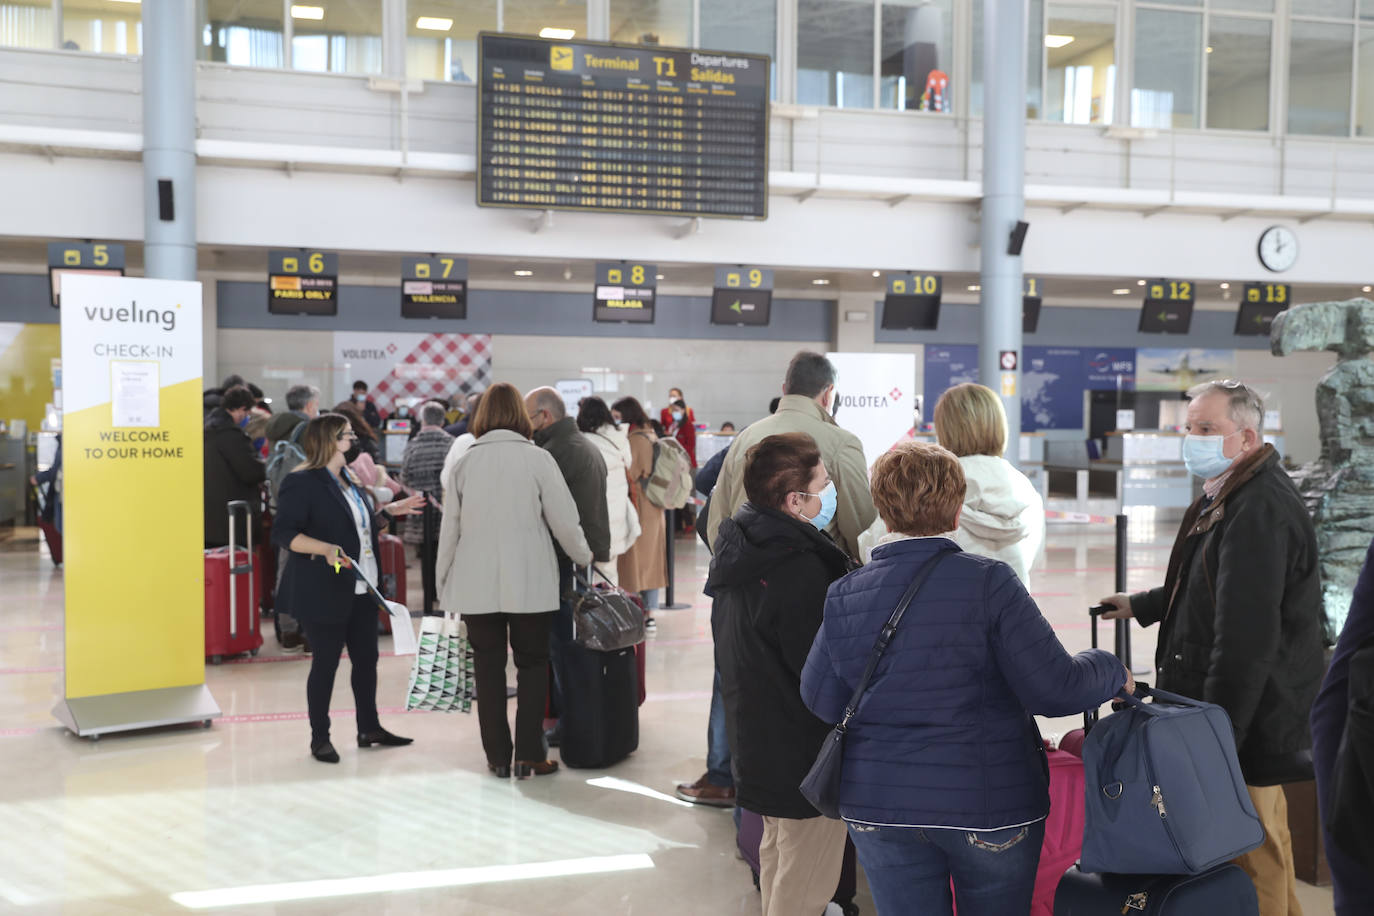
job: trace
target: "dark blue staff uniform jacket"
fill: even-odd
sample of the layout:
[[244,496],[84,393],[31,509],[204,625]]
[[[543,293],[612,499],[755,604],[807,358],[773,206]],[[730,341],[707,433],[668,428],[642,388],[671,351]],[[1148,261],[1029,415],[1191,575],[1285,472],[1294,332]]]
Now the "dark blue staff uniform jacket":
[[[284,478],[279,492],[277,513],[272,525],[272,538],[275,545],[289,552],[279,591],[294,616],[303,624],[347,616],[351,609],[357,580],[356,575],[346,568],[337,573],[322,557],[290,551],[290,543],[298,533],[341,546],[347,555],[357,560],[362,552],[358,532],[344,492],[332,479],[327,469],[293,471]],[[374,513],[371,531],[373,553],[379,558],[378,522]],[[359,488],[371,511],[375,506],[365,492]]]

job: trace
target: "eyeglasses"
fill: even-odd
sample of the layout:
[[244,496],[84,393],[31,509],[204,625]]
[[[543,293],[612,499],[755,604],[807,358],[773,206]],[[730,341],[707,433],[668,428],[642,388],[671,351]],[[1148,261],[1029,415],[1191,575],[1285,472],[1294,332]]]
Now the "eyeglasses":
[[1217,386],[1230,390],[1233,390],[1245,387],[1244,382],[1234,379],[1221,379],[1214,382]]

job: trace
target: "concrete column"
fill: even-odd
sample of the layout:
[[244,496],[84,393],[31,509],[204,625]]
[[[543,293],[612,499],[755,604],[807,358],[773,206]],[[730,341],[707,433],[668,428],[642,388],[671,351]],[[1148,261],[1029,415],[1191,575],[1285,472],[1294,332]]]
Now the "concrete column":
[[[1023,277],[1021,257],[1007,254],[1010,234],[1024,213],[1025,86],[1028,0],[1008,0],[987,6],[984,17],[984,44],[983,195],[981,219],[981,295],[980,376],[984,384],[1001,394],[1008,418],[1008,460],[1017,461],[1021,414],[1020,365],[1022,346],[1021,302]],[[1016,371],[1007,373],[1000,366],[999,353],[1014,350],[1019,361]]]
[[[194,281],[197,277],[196,267],[195,56],[195,4],[174,0],[146,0],[142,5],[143,33],[142,73],[144,145],[143,156],[145,223],[145,273],[146,277]],[[159,181],[171,181],[173,220],[162,220],[159,206]]]

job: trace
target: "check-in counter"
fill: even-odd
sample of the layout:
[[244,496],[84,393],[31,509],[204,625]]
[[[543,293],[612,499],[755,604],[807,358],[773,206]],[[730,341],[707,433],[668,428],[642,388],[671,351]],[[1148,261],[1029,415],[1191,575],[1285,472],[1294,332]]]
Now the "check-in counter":
[[[1158,430],[1133,430],[1107,433],[1107,448],[1102,465],[1118,464],[1122,471],[1121,492],[1123,508],[1146,507],[1167,510],[1184,510],[1201,495],[1201,481],[1189,474],[1183,459],[1184,433]],[[1264,433],[1264,439],[1283,453],[1284,437],[1279,430]]]

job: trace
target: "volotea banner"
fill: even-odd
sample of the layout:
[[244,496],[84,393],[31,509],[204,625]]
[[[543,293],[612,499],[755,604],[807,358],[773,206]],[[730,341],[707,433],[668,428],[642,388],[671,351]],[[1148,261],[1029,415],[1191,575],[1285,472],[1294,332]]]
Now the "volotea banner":
[[[64,281],[61,322],[64,398],[65,681],[67,708],[74,710],[81,699],[203,685],[204,679],[202,305],[200,283],[130,278],[71,275]],[[101,724],[94,732],[113,730],[126,715],[125,728],[169,722],[164,702],[154,714],[137,704],[99,703]],[[204,707],[180,720],[203,718]]]
[[836,389],[839,406],[835,419],[840,426],[858,436],[862,443],[867,464],[870,468],[876,459],[906,437],[913,425],[918,387],[916,376],[916,356],[911,353],[828,353],[827,357],[837,369]]
[[353,382],[360,379],[368,384],[370,395],[382,410],[388,412],[401,402],[409,405],[432,399],[447,402],[450,397],[483,390],[491,385],[492,363],[491,336],[482,334],[336,331],[334,335],[335,399],[342,402],[351,395]]

